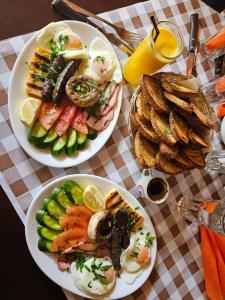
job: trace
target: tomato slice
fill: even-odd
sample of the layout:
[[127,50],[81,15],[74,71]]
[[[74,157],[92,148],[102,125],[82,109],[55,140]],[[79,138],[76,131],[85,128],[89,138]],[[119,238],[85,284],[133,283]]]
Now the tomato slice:
[[87,123],[86,125],[88,115],[87,111],[83,111],[83,113],[79,108],[79,112],[78,110],[77,113],[71,125],[71,127],[72,127],[78,131],[79,132],[84,134],[88,134],[88,130]]
[[62,112],[64,108],[64,104],[63,103],[59,106],[57,106],[52,102],[42,102],[39,114],[39,120],[42,126],[47,130],[49,130],[53,125],[58,118]]
[[76,107],[74,104],[70,104],[68,105],[67,105],[60,116],[60,117],[57,122],[56,125],[55,129],[57,134],[60,136],[62,136],[66,131],[69,127],[71,123],[75,116],[77,108]]

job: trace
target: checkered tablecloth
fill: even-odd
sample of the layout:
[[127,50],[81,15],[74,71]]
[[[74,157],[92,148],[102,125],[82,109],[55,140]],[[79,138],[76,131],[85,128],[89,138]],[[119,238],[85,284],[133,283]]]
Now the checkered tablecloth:
[[[136,196],[135,184],[140,177],[140,170],[133,154],[132,146],[128,134],[127,123],[130,97],[133,89],[128,85],[124,85],[124,96],[120,115],[116,126],[107,143],[97,155],[85,163],[76,167],[65,169],[49,168],[35,161],[26,154],[20,146],[13,133],[10,124],[7,105],[7,93],[11,71],[18,55],[33,33],[5,40],[0,42],[0,173],[0,178],[2,186],[21,219],[25,220],[26,213],[33,198],[49,180],[66,174],[81,173],[89,173],[105,177],[123,186]],[[158,252],[156,264],[149,278],[142,287],[126,299],[181,299],[185,300],[192,299],[206,299],[203,271],[202,268],[200,242],[196,224],[188,225],[182,218],[178,216],[174,208],[176,199],[183,194],[191,194],[196,195],[200,192],[203,197],[220,198],[224,196],[223,184],[225,180],[224,175],[210,174],[205,170],[195,170],[182,175],[168,176],[171,192],[169,201],[159,206],[148,203],[142,203],[146,209],[154,225],[157,234]],[[160,0],[156,1],[152,0],[101,14],[101,16],[116,24],[124,26],[129,30],[145,35],[152,28],[148,17],[154,13],[158,20],[168,20],[178,25],[184,37],[185,45],[188,45],[190,26],[190,15],[195,12],[199,14],[200,22],[200,39],[204,39],[215,32],[225,24],[219,14],[198,0],[185,1],[175,0]],[[204,83],[213,78],[214,67],[200,57],[197,60],[197,69],[200,83]],[[182,56],[173,64],[165,67],[164,70],[170,70],[185,73],[185,59],[187,55],[187,49],[185,48]],[[217,149],[222,148],[220,136],[216,133],[214,137],[214,144]],[[115,48],[122,63],[126,61],[126,54]],[[65,291],[68,298],[73,299],[81,298]]]

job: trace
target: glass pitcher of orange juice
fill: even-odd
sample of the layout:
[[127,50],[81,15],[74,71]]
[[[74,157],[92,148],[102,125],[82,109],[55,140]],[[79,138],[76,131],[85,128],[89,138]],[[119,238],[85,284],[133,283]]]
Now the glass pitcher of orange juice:
[[148,34],[135,50],[133,54],[129,57],[123,69],[123,74],[125,78],[129,83],[134,84],[138,84],[143,74],[151,74],[155,72],[178,57],[181,53],[183,49],[183,38],[179,30],[175,25],[170,22],[166,21],[162,21],[157,23],[159,34],[156,40],[154,42],[154,38],[156,34],[154,27],[150,34]]

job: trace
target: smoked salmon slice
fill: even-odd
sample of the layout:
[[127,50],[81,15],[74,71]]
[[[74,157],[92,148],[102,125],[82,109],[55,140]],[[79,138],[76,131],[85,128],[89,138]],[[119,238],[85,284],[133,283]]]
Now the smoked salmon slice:
[[224,27],[221,31],[209,40],[207,41],[205,45],[206,49],[210,51],[217,50],[217,49],[225,47],[225,29]]

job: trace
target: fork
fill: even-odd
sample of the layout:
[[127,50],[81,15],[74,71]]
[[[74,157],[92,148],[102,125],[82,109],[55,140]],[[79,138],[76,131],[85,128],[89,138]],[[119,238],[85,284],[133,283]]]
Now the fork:
[[102,18],[83,8],[75,4],[68,0],[63,0],[61,1],[73,10],[86,16],[87,17],[91,17],[105,23],[114,29],[120,37],[128,43],[130,44],[134,43],[138,43],[142,41],[144,37],[136,33],[132,32],[129,31],[119,26],[117,26]]

